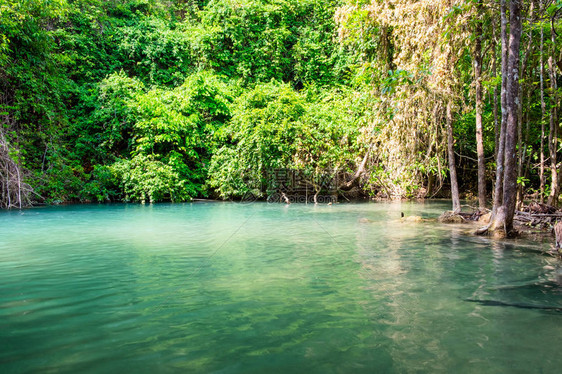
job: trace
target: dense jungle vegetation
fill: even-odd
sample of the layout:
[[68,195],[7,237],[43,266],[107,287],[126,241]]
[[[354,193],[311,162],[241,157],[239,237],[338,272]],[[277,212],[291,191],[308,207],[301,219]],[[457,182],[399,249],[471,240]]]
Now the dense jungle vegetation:
[[557,206],[562,175],[559,140],[562,62],[562,0],[323,0],[0,0],[0,203],[5,209],[39,202],[96,201],[187,201],[195,197],[240,198],[250,191],[264,198],[267,192],[257,189],[269,169],[288,168],[302,171],[313,183],[315,176],[327,171],[341,177],[341,196],[424,197],[462,195],[479,197],[479,207],[496,207],[514,205],[512,194],[497,188],[515,189],[517,202],[528,196]]

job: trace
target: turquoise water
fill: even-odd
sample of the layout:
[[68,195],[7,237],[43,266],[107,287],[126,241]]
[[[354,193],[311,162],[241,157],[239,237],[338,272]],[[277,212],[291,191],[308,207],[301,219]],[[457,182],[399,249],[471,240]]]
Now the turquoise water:
[[94,205],[55,207],[0,213],[0,373],[55,372],[67,373],[154,372],[221,373],[483,373],[556,373],[562,365],[562,287],[557,284],[560,262],[537,252],[548,248],[548,243],[516,242],[501,243],[463,234],[465,229],[458,226],[443,226],[433,222],[400,223],[400,212],[434,218],[450,206],[445,203],[393,203],[314,205],[198,203],[171,205]]

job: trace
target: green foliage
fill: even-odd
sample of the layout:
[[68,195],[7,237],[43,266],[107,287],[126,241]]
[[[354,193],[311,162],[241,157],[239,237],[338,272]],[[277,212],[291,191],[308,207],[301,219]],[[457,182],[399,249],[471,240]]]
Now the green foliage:
[[80,90],[81,107],[77,109],[79,113],[88,112],[86,116],[78,118],[75,125],[71,127],[73,131],[71,135],[75,140],[75,150],[77,157],[86,158],[92,163],[104,163],[111,162],[117,157],[125,157],[129,155],[132,149],[132,133],[135,120],[133,110],[130,104],[133,99],[145,90],[144,86],[137,78],[130,78],[122,71],[109,75],[109,76],[89,89]]
[[111,165],[110,170],[123,196],[124,201],[150,202],[151,203],[164,200],[168,200],[174,202],[188,201],[194,192],[173,165],[167,164],[157,160],[152,156],[147,156],[140,154],[129,160],[121,160]]
[[134,113],[135,122],[132,134],[134,141],[133,155],[148,155],[170,166],[189,186],[191,195],[203,193],[201,188],[205,181],[207,164],[219,141],[222,127],[230,118],[231,89],[217,77],[209,73],[203,72],[191,76],[180,86],[170,91],[157,88],[137,95],[127,104]]
[[119,40],[118,53],[124,67],[130,75],[141,77],[146,82],[151,84],[176,86],[182,83],[189,74],[194,71],[194,56],[192,56],[189,34],[160,18],[146,18],[133,25],[120,28],[115,37]]
[[209,160],[221,140],[221,129],[229,120],[233,89],[212,73],[202,72],[189,76],[182,85],[171,90],[154,87],[148,91],[138,79],[128,77],[123,71],[108,77],[98,84],[94,94],[89,96],[93,110],[77,131],[76,152],[90,160],[102,163],[94,166],[90,178],[85,187],[85,194],[89,200],[105,201],[119,199],[156,202],[163,200],[184,201],[196,196],[206,194],[203,189]]
[[562,10],[562,0],[555,0],[547,9],[547,13],[549,16],[553,16],[558,12]]
[[44,198],[45,202],[52,204],[56,204],[71,201],[83,201],[85,197],[83,193],[83,181],[86,177],[83,167],[79,165],[74,161],[56,153],[54,153],[47,157],[46,164],[47,166],[45,170],[37,171],[34,176],[34,180],[35,192]]
[[[29,181],[46,201],[186,201],[197,196],[240,197],[249,192],[256,193],[266,181],[268,171],[278,168],[296,168],[312,180],[321,173],[354,173],[368,148],[372,151],[363,188],[374,194],[382,188],[393,190],[387,195],[415,196],[429,176],[444,179],[443,97],[450,95],[458,108],[454,120],[456,152],[463,155],[460,174],[470,182],[471,159],[475,157],[473,77],[469,35],[463,48],[454,51],[456,84],[436,93],[432,80],[449,73],[437,70],[437,48],[405,53],[409,47],[398,42],[413,29],[390,23],[375,23],[376,15],[366,7],[381,3],[362,0],[345,2],[337,0],[209,0],[193,1],[131,0],[0,1],[0,119],[14,157],[29,171]],[[534,84],[530,102],[524,106],[530,125],[524,131],[528,154],[536,154],[541,135],[536,124],[549,120],[541,118],[536,77],[524,77],[521,84]],[[484,140],[487,159],[491,161],[495,142],[490,94],[501,80],[485,73],[483,77],[487,97],[484,109]],[[445,43],[453,43],[460,29],[454,20],[473,11],[474,4],[469,2],[438,21],[447,24]],[[532,31],[535,44],[540,26],[545,34],[545,51],[558,57],[560,47],[550,41],[550,22],[525,23],[525,34]],[[559,0],[545,10],[548,17],[555,17],[554,28],[559,31]],[[490,70],[490,40],[484,40],[486,72]],[[546,111],[555,105],[555,95],[547,90]],[[489,13],[482,20],[485,32],[492,33]],[[538,67],[537,50],[530,54],[530,66]],[[536,184],[536,175],[531,173],[525,187]],[[422,24],[417,25],[420,37],[427,33]]]
[[[111,201],[125,198],[131,201],[185,200],[197,195],[213,193],[206,182],[212,157],[234,163],[234,158],[224,155],[245,143],[241,137],[254,131],[248,124],[259,117],[262,123],[248,141],[260,150],[254,161],[239,160],[241,168],[262,163],[264,168],[279,165],[341,166],[351,157],[346,147],[331,149],[322,142],[333,143],[352,130],[331,125],[332,120],[344,123],[330,111],[345,95],[335,91],[325,94],[316,89],[300,93],[292,90],[310,86],[327,87],[342,83],[354,54],[344,51],[335,40],[334,10],[339,1],[241,0],[184,1],[142,0],[103,1],[99,0],[47,1],[22,0],[0,2],[0,86],[5,94],[0,103],[0,111],[6,135],[23,166],[32,171],[30,182],[46,201]],[[250,92],[237,101],[237,119],[231,123],[233,98],[245,91]],[[272,79],[287,84],[279,84],[252,86]],[[314,100],[324,100],[326,104],[315,104]],[[270,117],[276,124],[267,125]],[[264,105],[261,113],[256,106]],[[149,171],[153,176],[142,176]]]
[[108,202],[117,200],[121,197],[120,195],[119,182],[112,171],[111,167],[103,165],[95,165],[90,175],[90,181],[84,184],[83,191],[84,200],[103,202]]
[[359,134],[356,122],[360,114],[350,111],[350,103],[342,93],[336,91],[320,94],[314,93],[313,89],[298,94],[288,84],[273,82],[256,86],[253,90],[245,92],[235,103],[231,125],[224,131],[228,136],[227,144],[217,151],[212,159],[209,174],[209,186],[215,188],[222,198],[241,197],[250,190],[267,183],[267,174],[273,170],[283,168],[302,170],[310,176],[326,170],[346,170],[357,148],[356,140]]
[[200,12],[201,22],[191,26],[186,31],[193,35],[192,45],[199,55],[199,64],[207,68],[214,68],[229,77],[240,78],[246,83],[259,82],[266,82],[272,79],[292,83],[298,87],[308,82],[316,82],[320,84],[331,84],[341,79],[349,58],[334,41],[335,29],[333,14],[337,1],[327,1],[309,0],[297,1],[281,0],[277,1],[253,0],[213,0]]
[[216,134],[224,123],[228,121],[230,117],[231,89],[219,78],[207,72],[192,75],[180,86],[172,90],[164,90],[155,88],[146,93],[136,95],[134,101],[129,101],[129,106],[135,113],[136,120],[134,137],[136,141],[135,153],[164,154],[172,150],[178,151],[186,156],[195,159],[199,156],[198,151],[214,147],[216,142]]

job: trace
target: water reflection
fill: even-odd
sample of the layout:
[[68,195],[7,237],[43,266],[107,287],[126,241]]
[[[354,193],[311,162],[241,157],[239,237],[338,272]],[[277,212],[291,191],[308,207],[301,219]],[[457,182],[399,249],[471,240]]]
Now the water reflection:
[[142,372],[169,371],[246,373],[261,372],[371,373],[376,372],[510,372],[514,370],[554,372],[559,365],[557,346],[562,326],[557,308],[562,306],[559,261],[525,249],[538,244],[519,242],[499,242],[465,235],[463,227],[443,226],[433,222],[400,222],[400,213],[436,218],[448,204],[381,203],[323,206],[220,203],[146,206],[126,205],[69,207],[32,210],[23,215],[0,215],[0,371],[114,372],[120,370]]

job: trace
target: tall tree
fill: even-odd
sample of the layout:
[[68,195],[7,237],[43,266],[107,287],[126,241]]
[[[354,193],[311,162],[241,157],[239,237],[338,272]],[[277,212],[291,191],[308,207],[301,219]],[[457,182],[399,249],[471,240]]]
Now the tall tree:
[[[543,203],[544,201],[545,187],[545,178],[544,174],[545,168],[544,142],[545,132],[544,120],[546,111],[546,107],[544,95],[544,30],[541,23],[540,32],[540,90],[541,110],[540,125],[541,123],[540,144],[540,168],[539,172],[540,182],[540,202]],[[541,17],[544,12],[544,0],[540,0],[540,11]]]
[[501,203],[494,201],[493,216],[488,230],[495,234],[508,235],[512,234],[513,218],[515,210],[517,189],[517,168],[516,163],[517,155],[516,151],[518,122],[517,104],[519,95],[519,57],[522,28],[521,15],[521,0],[511,0],[510,4],[509,25],[509,41],[507,37],[507,14],[506,0],[501,0],[502,24],[502,48],[506,47],[508,54],[506,69],[506,75],[502,81],[502,89],[505,93],[505,104],[502,109],[507,118],[500,135],[500,146],[503,141],[503,183],[501,187],[502,197]]
[[[557,82],[557,68],[555,60],[557,42],[556,37],[557,35],[554,26],[554,19],[558,11],[562,10],[562,5],[558,5],[561,7],[554,11],[551,20],[551,52],[548,60],[548,64],[550,83],[551,98],[550,115],[550,124],[551,132],[553,132],[552,138],[552,148],[551,157],[553,153],[555,158],[558,148],[558,136],[559,126],[557,112],[558,101]],[[558,206],[558,200],[560,192],[560,181],[559,179],[562,173],[557,170],[556,157],[551,163],[552,178],[551,187],[551,193],[549,197],[549,203],[554,206]]]
[[484,152],[482,120],[483,104],[482,81],[481,77],[483,60],[482,49],[483,28],[482,25],[483,11],[482,0],[477,0],[476,11],[475,41],[473,61],[475,92],[475,117],[476,133],[477,153],[478,175],[478,191],[479,209],[482,210],[486,208],[486,191],[485,168],[485,157]]
[[[521,47],[521,0],[511,0],[509,10],[509,41],[507,65],[507,75],[505,91],[506,92],[505,109],[507,120],[505,128],[505,133],[499,137],[504,139],[505,144],[504,155],[503,196],[502,203],[496,210],[491,229],[509,236],[513,226],[513,217],[517,200],[517,155],[516,151],[517,141],[517,128],[518,124],[517,105],[519,94],[519,54]],[[505,12],[505,6],[501,12]]]
[[548,204],[554,206],[558,206],[558,197],[560,192],[559,181],[559,176],[557,168],[558,129],[556,106],[556,91],[557,87],[555,65],[553,61],[556,50],[556,33],[553,27],[551,27],[551,53],[548,60],[548,66],[550,82],[550,121],[549,144],[550,159],[551,179],[550,194],[548,198]]
[[[529,31],[527,37],[527,44],[520,65],[520,73],[521,81],[525,81],[525,84],[520,87],[517,105],[518,109],[518,144],[517,149],[518,151],[517,176],[524,179],[525,171],[524,167],[526,155],[526,140],[528,137],[528,129],[525,132],[525,136],[523,136],[523,94],[526,88],[527,90],[527,94],[530,95],[530,88],[527,82],[532,80],[529,76],[527,80],[526,78],[527,67],[529,58],[533,49],[533,33],[534,11],[534,1],[530,4],[529,17],[528,16]],[[522,204],[523,196],[523,183],[518,183],[517,194],[517,198],[518,204]],[[526,123],[528,127],[529,123],[527,119]],[[528,120],[528,110],[526,110]]]
[[504,158],[505,160],[505,138],[507,119],[507,90],[506,92],[508,73],[508,49],[507,20],[507,7],[506,0],[501,0],[500,9],[501,39],[501,92],[500,96],[501,104],[501,117],[500,134],[497,143],[496,177],[492,215],[494,218],[497,214],[497,209],[501,206],[503,198]]
[[[494,129],[494,154],[496,162],[498,158],[499,144],[500,126],[500,120],[498,110],[500,99],[500,92],[498,89],[498,85],[494,83],[493,94],[493,107]],[[493,13],[492,18],[492,48],[491,46],[492,54],[492,69],[491,73],[494,80],[497,76],[497,33],[496,27],[497,15]]]

